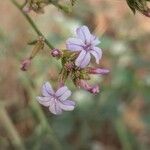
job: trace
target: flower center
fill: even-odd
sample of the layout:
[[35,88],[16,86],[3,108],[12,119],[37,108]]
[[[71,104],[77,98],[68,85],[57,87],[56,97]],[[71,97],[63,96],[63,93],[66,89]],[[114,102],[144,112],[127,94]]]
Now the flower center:
[[90,51],[91,50],[91,46],[92,46],[90,42],[88,45],[87,43],[84,47],[84,48],[86,51]]
[[57,97],[55,96],[53,96],[52,100],[53,98],[53,102],[57,103]]

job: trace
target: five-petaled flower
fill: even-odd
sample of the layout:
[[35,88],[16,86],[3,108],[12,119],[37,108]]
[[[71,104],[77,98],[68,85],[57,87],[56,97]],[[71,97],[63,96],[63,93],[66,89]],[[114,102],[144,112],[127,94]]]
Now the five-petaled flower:
[[76,31],[77,37],[75,38],[69,38],[66,43],[66,45],[67,49],[71,51],[75,51],[80,52],[79,55],[75,61],[75,65],[81,68],[85,68],[90,62],[91,58],[91,54],[95,57],[96,63],[99,64],[99,62],[102,56],[102,50],[98,47],[97,46],[100,42],[97,37],[91,34],[87,26],[81,26],[83,27],[79,27]]
[[42,95],[44,96],[40,97],[37,97],[38,102],[44,106],[49,107],[50,112],[51,112],[56,115],[62,114],[63,110],[66,111],[70,111],[74,109],[75,107],[75,102],[67,99],[71,96],[71,91],[66,87],[68,86],[63,86],[61,87],[55,92],[52,88],[49,82],[46,82],[42,87]]

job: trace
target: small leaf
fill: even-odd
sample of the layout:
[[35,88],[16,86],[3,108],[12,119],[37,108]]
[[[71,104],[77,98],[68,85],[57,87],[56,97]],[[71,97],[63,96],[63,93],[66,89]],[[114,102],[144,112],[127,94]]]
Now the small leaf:
[[134,14],[137,12],[135,11],[138,11],[142,13],[144,15],[148,17],[150,17],[150,10],[147,4],[147,1],[150,1],[150,0],[126,0],[129,7],[130,7]]
[[78,0],[70,0],[73,7],[75,4],[75,2]]

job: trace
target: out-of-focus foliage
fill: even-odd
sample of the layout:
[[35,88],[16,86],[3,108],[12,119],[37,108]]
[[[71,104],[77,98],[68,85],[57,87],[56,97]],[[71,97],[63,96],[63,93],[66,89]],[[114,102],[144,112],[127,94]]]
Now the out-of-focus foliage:
[[142,14],[148,17],[150,17],[150,10],[148,6],[148,2],[146,2],[150,0],[126,0],[127,2],[127,3],[133,12],[134,13],[137,11],[141,12]]
[[28,72],[24,72],[20,71],[20,61],[29,55],[31,48],[27,43],[37,38],[35,33],[17,9],[13,6],[9,0],[0,2],[0,18],[1,22],[0,29],[0,117],[0,149],[4,150],[21,149],[25,148],[32,150],[46,150],[53,149],[53,141],[51,138],[51,131],[49,127],[51,126],[56,136],[59,140],[63,150],[150,150],[150,58],[150,20],[139,14],[134,16],[130,13],[125,1],[113,0],[115,1],[97,0],[77,0],[72,15],[65,15],[52,6],[46,6],[44,15],[38,15],[33,12],[30,14],[40,29],[48,39],[52,43],[58,48],[65,48],[65,40],[73,34],[73,30],[80,25],[85,24],[89,26],[92,31],[98,35],[101,40],[100,46],[103,51],[103,57],[100,64],[100,68],[104,66],[110,70],[110,74],[104,78],[98,77],[92,77],[93,83],[101,83],[101,94],[94,96],[84,91],[76,89],[71,82],[66,83],[73,91],[72,99],[76,100],[77,106],[73,112],[67,112],[60,116],[55,116],[50,113],[47,108],[40,106],[35,99],[36,95],[40,95],[40,88],[45,80],[51,80],[55,88],[60,67],[60,62],[51,57],[49,49],[46,47],[34,59]]

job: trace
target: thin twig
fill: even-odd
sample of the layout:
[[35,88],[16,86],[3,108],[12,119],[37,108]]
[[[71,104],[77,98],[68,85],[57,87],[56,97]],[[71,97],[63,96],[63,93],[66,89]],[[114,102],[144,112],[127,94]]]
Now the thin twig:
[[34,22],[28,14],[26,14],[22,11],[22,7],[18,4],[19,3],[14,0],[11,0],[12,2],[21,12],[30,24],[36,33],[40,36],[44,37],[45,41],[45,42],[50,49],[53,49],[54,47],[45,37],[38,28]]

